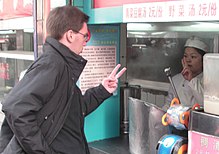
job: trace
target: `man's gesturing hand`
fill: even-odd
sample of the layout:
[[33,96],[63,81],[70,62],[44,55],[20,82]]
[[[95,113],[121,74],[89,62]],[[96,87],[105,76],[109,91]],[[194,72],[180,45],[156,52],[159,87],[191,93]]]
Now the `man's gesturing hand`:
[[118,64],[107,78],[103,79],[102,84],[106,90],[110,93],[112,93],[117,89],[118,83],[118,78],[120,78],[126,70],[125,66],[121,71],[117,73],[117,72],[119,69],[121,65],[122,64]]

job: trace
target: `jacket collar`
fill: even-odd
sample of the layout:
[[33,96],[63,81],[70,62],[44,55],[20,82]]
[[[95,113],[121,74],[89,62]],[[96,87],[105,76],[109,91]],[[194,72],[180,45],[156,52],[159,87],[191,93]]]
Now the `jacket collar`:
[[67,47],[65,45],[61,43],[57,40],[51,37],[47,37],[45,42],[54,48],[56,52],[62,56],[62,57],[67,63],[71,68],[73,73],[77,78],[78,79],[84,68],[87,62],[87,60],[82,57],[83,56],[78,55],[73,52]]

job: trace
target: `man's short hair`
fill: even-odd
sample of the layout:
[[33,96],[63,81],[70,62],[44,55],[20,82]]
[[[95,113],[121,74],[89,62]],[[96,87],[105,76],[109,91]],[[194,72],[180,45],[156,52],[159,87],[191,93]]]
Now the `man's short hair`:
[[84,13],[76,7],[68,5],[60,7],[58,7],[54,8],[49,14],[46,23],[46,28],[48,35],[58,40],[59,40],[62,38],[63,34],[69,30],[73,30],[78,31],[82,28],[83,24],[83,23],[87,23],[89,19],[89,16]]

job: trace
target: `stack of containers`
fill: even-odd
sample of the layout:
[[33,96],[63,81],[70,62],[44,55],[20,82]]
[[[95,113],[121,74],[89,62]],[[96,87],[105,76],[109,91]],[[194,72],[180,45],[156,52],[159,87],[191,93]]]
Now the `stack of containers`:
[[174,98],[171,103],[171,105],[167,111],[168,112],[164,114],[162,118],[162,124],[165,126],[169,126],[170,129],[169,134],[162,136],[158,142],[157,149],[157,154],[182,154],[187,153],[188,143],[187,135],[188,133],[188,126],[190,110],[191,110],[190,107],[182,106],[177,98]]

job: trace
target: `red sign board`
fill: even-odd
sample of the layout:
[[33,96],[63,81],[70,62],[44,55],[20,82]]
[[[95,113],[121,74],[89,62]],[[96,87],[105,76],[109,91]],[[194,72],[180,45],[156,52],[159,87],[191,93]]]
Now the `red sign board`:
[[131,4],[140,3],[155,2],[159,2],[172,1],[170,0],[93,0],[93,8],[99,8],[110,7],[121,6],[125,4]]
[[0,66],[0,78],[2,79],[9,80],[10,79],[9,72],[9,64],[7,63],[2,63],[1,61]]
[[206,134],[194,131],[189,131],[188,134],[189,143],[188,146],[188,154],[218,154],[219,152],[219,137]]
[[0,0],[0,20],[2,20],[14,18],[23,17],[32,16],[32,0]]

